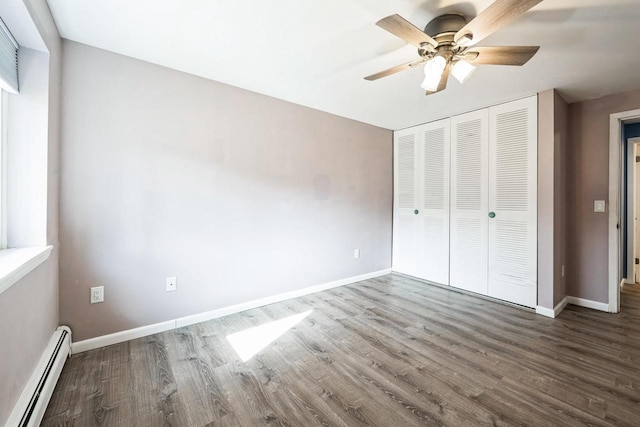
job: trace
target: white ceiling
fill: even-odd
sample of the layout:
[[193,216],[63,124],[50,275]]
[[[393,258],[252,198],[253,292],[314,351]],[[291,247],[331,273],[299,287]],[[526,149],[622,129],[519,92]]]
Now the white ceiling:
[[396,12],[422,29],[430,19],[444,12],[458,11],[473,17],[493,0],[269,0],[112,0],[108,1],[48,0],[61,35],[65,38],[328,112],[390,129],[398,129],[529,95],[556,87],[569,102],[640,88],[640,0],[545,0],[519,19],[486,39],[478,45],[541,45],[539,53],[524,67],[481,66],[463,86],[451,78],[446,92],[426,97],[420,87],[423,76],[421,69],[413,69],[374,82],[364,81],[363,76],[418,58],[415,48],[374,25],[377,20]]

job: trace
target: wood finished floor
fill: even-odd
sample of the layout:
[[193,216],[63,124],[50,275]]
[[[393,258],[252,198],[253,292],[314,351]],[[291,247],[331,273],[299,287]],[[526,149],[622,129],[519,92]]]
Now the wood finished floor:
[[[609,425],[640,425],[640,285],[624,287],[621,314],[613,315],[569,305],[557,319],[549,319],[522,310],[427,285],[398,275],[390,275],[72,356],[66,364],[47,411],[42,425],[109,426],[295,426],[534,425],[538,426]],[[226,335],[309,310],[313,312],[244,364],[226,339]]]

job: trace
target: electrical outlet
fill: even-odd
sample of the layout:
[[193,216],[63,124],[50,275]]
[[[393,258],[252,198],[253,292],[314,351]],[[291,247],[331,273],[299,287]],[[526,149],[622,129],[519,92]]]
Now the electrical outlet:
[[99,286],[97,287],[92,287],[91,290],[91,298],[90,300],[91,304],[100,303],[104,301],[104,286]]
[[356,259],[360,258],[360,251],[359,249],[355,249],[354,252],[354,258]]
[[177,290],[177,278],[175,277],[167,277],[166,282],[166,292],[172,292]]

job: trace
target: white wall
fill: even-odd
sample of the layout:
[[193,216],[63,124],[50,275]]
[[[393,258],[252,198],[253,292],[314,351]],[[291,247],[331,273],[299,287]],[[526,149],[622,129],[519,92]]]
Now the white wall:
[[[62,323],[71,325],[76,341],[388,268],[391,263],[392,171],[392,132],[73,42],[65,41],[63,60],[63,125],[62,132],[60,308]],[[90,286],[105,285],[105,303],[90,305]],[[165,293],[165,277],[178,276],[178,292]],[[354,260],[353,251],[360,248],[362,258]]]

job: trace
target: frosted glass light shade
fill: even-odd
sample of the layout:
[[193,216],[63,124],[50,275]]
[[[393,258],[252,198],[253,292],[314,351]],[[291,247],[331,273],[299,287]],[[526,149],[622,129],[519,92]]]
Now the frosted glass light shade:
[[459,60],[454,64],[452,68],[451,73],[460,83],[464,83],[473,72],[475,71],[476,67],[464,60]]
[[439,85],[442,74],[446,65],[446,59],[441,56],[435,56],[425,64],[424,70],[425,74],[425,78],[421,86],[425,90],[432,92],[436,91]]

